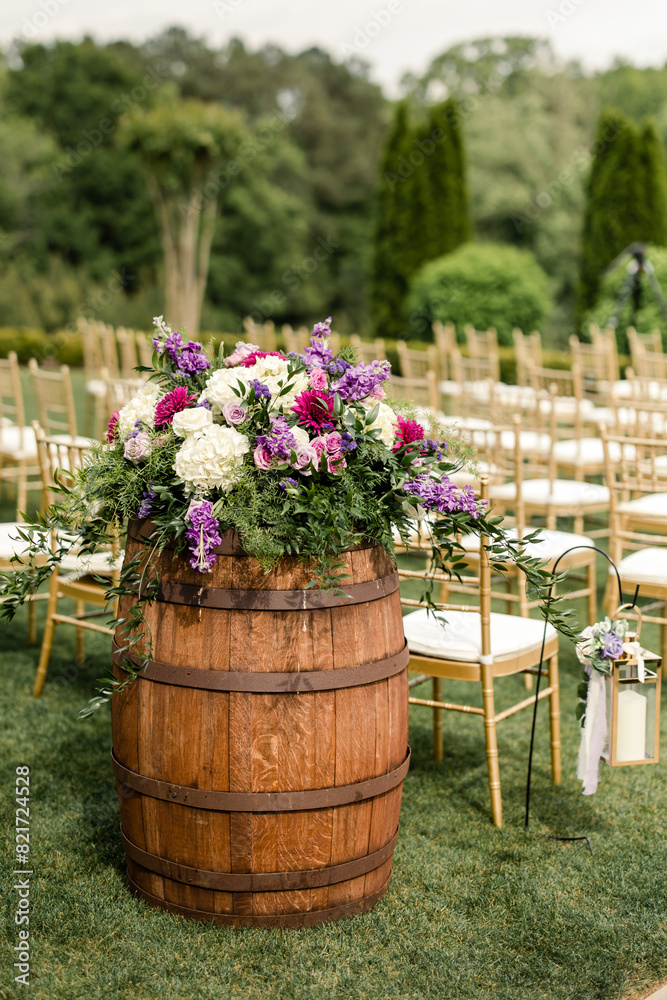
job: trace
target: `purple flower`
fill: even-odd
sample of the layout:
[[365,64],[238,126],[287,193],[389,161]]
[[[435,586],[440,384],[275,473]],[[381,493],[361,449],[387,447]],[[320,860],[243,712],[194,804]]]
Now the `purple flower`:
[[217,558],[214,551],[215,546],[220,545],[222,540],[219,531],[219,524],[212,512],[212,504],[209,500],[193,501],[184,519],[190,523],[185,534],[191,554],[189,561],[191,568],[201,573],[210,571]]
[[600,636],[600,642],[603,648],[600,653],[600,657],[616,660],[620,657],[623,651],[623,640],[615,631],[610,630]]
[[341,358],[335,358],[323,366],[330,376],[335,377],[339,377],[352,367],[351,363]]
[[[271,418],[271,426],[268,434],[256,436],[254,459],[258,468],[264,469],[290,460],[292,452],[299,452],[298,443],[284,417],[280,416]],[[268,466],[264,463],[270,462]]]
[[156,492],[150,488],[142,492],[142,501],[138,510],[137,517],[140,519],[146,518],[149,514],[152,508],[152,502],[156,496]]
[[196,407],[201,407],[211,411],[212,407],[210,401],[205,398],[199,401],[196,405]]
[[257,379],[249,380],[249,385],[255,389],[255,398],[258,400],[262,398],[271,399],[271,393],[267,385],[266,385]]
[[[192,375],[196,373],[210,368],[210,362],[204,352],[201,344],[192,341],[188,341],[187,345],[183,347],[179,355],[175,358],[170,354],[175,362],[180,373],[186,375]],[[168,345],[166,350],[170,351]]]
[[446,476],[442,476],[440,480],[433,479],[429,474],[422,474],[413,480],[406,482],[403,488],[405,492],[416,497],[419,503],[427,509],[443,513],[464,512],[468,513],[475,519],[479,518],[486,503],[477,499],[471,486],[459,488]]
[[294,478],[287,477],[278,484],[286,493],[288,486],[294,489],[298,489],[298,483]]
[[338,380],[331,385],[329,391],[333,393],[338,393],[342,399],[351,402],[357,401],[367,397],[384,381],[390,377],[390,364],[386,361],[375,361],[370,365],[360,364],[354,367],[349,367]]
[[358,447],[356,442],[349,432],[345,431],[342,435],[340,450],[344,454],[349,451],[355,450]]
[[311,346],[305,350],[301,357],[307,368],[318,368],[323,367],[333,359],[333,355],[331,349],[323,342],[311,337]]
[[332,317],[330,316],[324,321],[315,324],[313,330],[313,337],[328,337],[331,333],[330,325],[332,321]]
[[175,363],[177,362],[179,353],[183,347],[183,340],[179,332],[171,332],[165,341],[164,348],[171,359]]

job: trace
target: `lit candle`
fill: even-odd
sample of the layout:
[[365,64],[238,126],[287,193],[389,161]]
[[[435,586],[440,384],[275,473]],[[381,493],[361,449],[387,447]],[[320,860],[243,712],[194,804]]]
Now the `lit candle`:
[[616,748],[616,759],[620,761],[643,760],[645,756],[646,722],[647,716],[647,697],[631,689],[619,691]]

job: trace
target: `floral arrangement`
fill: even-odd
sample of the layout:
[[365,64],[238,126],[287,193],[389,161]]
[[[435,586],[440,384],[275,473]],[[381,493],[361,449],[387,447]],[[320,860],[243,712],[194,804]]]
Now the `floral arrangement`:
[[609,675],[612,671],[612,663],[622,657],[625,651],[626,637],[629,633],[636,631],[636,625],[626,619],[613,620],[607,617],[601,621],[587,627],[581,631],[581,639],[576,648],[580,662],[604,675]]
[[[66,529],[67,537],[91,551],[104,541],[110,522],[121,532],[130,518],[149,519],[152,525],[147,561],[168,543],[186,556],[192,568],[205,575],[214,565],[223,530],[236,530],[247,553],[256,557],[267,571],[285,556],[296,556],[310,564],[314,583],[323,588],[344,586],[340,554],[365,539],[392,552],[396,534],[408,545],[415,518],[426,519],[433,544],[433,571],[457,572],[460,547],[455,536],[473,532],[490,536],[492,557],[500,565],[511,559],[520,565],[535,588],[545,593],[550,578],[537,559],[527,557],[469,487],[458,488],[449,476],[463,464],[448,444],[387,398],[388,361],[358,364],[350,347],[333,356],[329,343],[331,317],[315,325],[308,349],[300,355],[261,351],[257,345],[239,342],[231,355],[220,354],[212,363],[201,344],[189,340],[156,317],[152,369],[139,369],[149,377],[138,393],[110,419],[105,443],[96,446],[63,499],[23,531],[31,540],[32,570],[5,577],[3,614],[9,615],[44,580],[63,553],[62,547],[44,562],[45,538],[49,529]],[[127,565],[114,594],[136,592],[136,566]],[[140,615],[136,608],[130,618],[135,632]]]

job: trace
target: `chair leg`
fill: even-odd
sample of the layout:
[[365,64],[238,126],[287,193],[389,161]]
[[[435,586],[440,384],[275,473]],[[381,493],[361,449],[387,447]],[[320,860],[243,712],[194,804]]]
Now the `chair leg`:
[[493,823],[498,827],[502,827],[502,806],[496,728],[492,665],[481,665],[482,690],[483,700],[486,749]]
[[[433,751],[434,761],[438,763],[442,762],[444,754],[443,751],[443,709],[433,707]],[[434,677],[432,681],[433,693],[433,701],[442,701],[441,678]]]
[[587,586],[590,592],[588,598],[588,608],[589,624],[593,624],[597,619],[597,603],[596,580],[596,573],[595,560],[593,559],[587,570]]
[[560,724],[560,703],[559,688],[558,655],[556,654],[549,659],[549,684],[552,689],[552,693],[549,699],[550,705],[550,732],[552,779],[554,784],[561,785],[561,747]]
[[[661,623],[660,628],[661,653],[663,664],[663,670],[665,669],[664,664],[667,663],[667,625]],[[664,616],[667,612],[667,603],[663,612]]]
[[30,600],[28,603],[28,635],[27,637],[28,645],[34,645],[36,642],[36,608],[34,600]]
[[18,467],[17,484],[17,509],[21,512],[25,512],[27,507],[27,467],[25,462],[20,462]]
[[46,623],[42,643],[37,673],[33,690],[33,697],[40,697],[46,678],[54,636],[55,624],[53,617],[57,609],[57,587],[52,586],[49,598]]
[[[82,628],[76,628],[76,662],[79,664],[83,664],[85,657],[85,630]],[[85,611],[85,605],[83,601],[77,599],[76,604],[76,615],[83,615]]]
[[584,531],[584,519],[582,514],[577,514],[574,519],[574,534],[582,535]]

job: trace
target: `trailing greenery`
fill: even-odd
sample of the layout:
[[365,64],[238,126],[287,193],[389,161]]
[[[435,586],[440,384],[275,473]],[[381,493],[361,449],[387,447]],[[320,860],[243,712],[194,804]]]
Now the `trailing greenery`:
[[667,180],[664,151],[654,125],[650,121],[641,127],[619,112],[607,111],[600,118],[594,145],[595,153],[586,190],[586,204],[584,216],[579,294],[579,315],[592,308],[598,299],[604,271],[621,252],[633,242],[667,245]]
[[547,278],[531,253],[514,247],[492,244],[470,243],[447,255],[425,265],[414,276],[408,301],[411,328],[415,336],[423,340],[432,339],[432,324],[434,320],[455,323],[460,337],[468,322],[481,331],[495,326],[500,344],[512,344],[512,328],[518,327],[527,332],[541,328],[551,305]]

